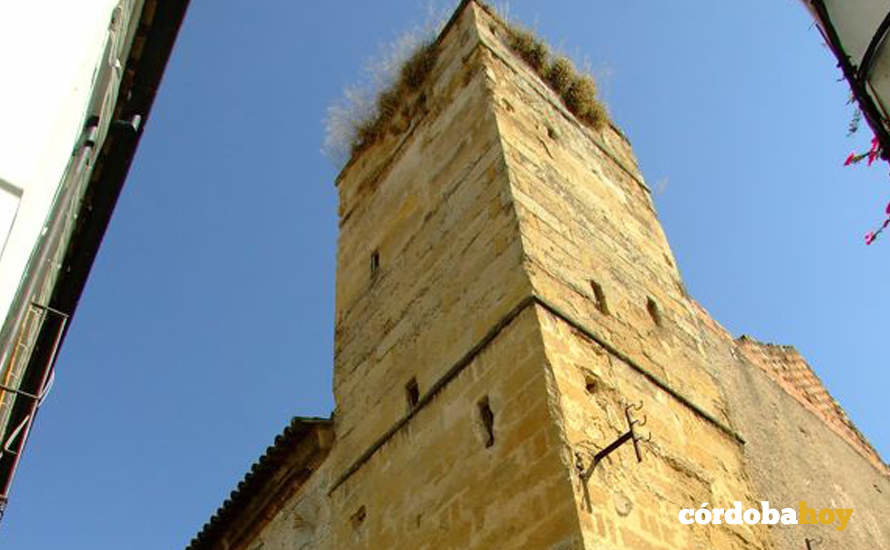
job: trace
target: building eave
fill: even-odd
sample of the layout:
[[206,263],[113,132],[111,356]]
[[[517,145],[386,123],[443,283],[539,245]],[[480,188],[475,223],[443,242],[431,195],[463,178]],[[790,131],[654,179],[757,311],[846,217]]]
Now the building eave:
[[[305,482],[326,457],[333,443],[333,423],[330,419],[318,418],[294,417],[250,469],[225,501],[191,541],[185,550],[208,550],[218,548],[238,548],[238,542],[262,527],[263,519],[272,516],[284,501]],[[283,488],[287,494],[278,494]]]

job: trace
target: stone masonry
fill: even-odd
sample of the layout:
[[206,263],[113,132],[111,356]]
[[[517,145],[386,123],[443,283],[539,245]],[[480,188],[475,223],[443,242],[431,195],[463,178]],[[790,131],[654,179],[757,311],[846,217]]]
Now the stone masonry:
[[[439,37],[437,62],[423,89],[408,99],[393,131],[352,158],[336,181],[340,196],[334,383],[336,403],[330,444],[276,444],[260,462],[262,474],[250,474],[190,547],[240,549],[347,548],[746,549],[805,548],[805,537],[823,536],[826,548],[890,548],[890,480],[887,467],[794,349],[731,338],[687,293],[628,141],[615,126],[597,132],[580,123],[541,79],[507,46],[505,27],[480,2],[465,0]],[[676,518],[681,508],[730,506],[737,499],[749,507],[767,499],[775,506],[852,507],[855,511],[845,532],[826,526],[681,525]],[[629,442],[604,459],[585,483],[580,474],[592,455],[626,432],[625,406],[642,401],[646,420],[639,463]],[[326,434],[327,426],[296,423],[287,433]],[[290,445],[313,459],[282,458]]]

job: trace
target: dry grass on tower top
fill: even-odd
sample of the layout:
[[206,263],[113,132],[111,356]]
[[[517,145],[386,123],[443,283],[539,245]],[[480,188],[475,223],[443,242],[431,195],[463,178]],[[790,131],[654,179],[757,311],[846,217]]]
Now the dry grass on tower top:
[[[384,79],[374,73],[375,79],[384,82],[366,89],[359,88],[347,89],[345,101],[333,104],[329,109],[326,124],[325,152],[337,163],[344,162],[381,140],[388,133],[397,134],[407,129],[416,113],[422,110],[427,97],[421,92],[438,59],[438,43],[435,36],[442,27],[442,22],[428,27],[419,34],[416,30],[408,32],[395,42],[395,53],[375,64],[375,72],[384,73]],[[553,56],[546,44],[530,30],[509,21],[483,2],[478,3],[504,28],[506,45],[515,53],[560,97],[566,108],[588,127],[601,131],[609,122],[609,115],[602,101],[598,98],[596,85],[591,76],[578,70],[566,56]]]
[[372,116],[360,121],[356,124],[354,136],[351,145],[351,155],[356,154],[376,142],[388,131],[393,127],[393,121],[405,107],[406,98],[421,88],[435,64],[438,55],[438,51],[435,42],[429,41],[421,44],[410,56],[401,67],[398,79],[389,87],[381,91],[377,98],[376,110]]
[[567,109],[586,125],[597,130],[603,129],[610,121],[606,107],[598,97],[595,82],[591,76],[577,70],[574,65],[568,58],[561,56],[553,57],[546,44],[531,31],[506,20],[491,8],[483,5],[488,13],[502,25],[507,33],[507,45],[533,69],[540,78],[561,98]]

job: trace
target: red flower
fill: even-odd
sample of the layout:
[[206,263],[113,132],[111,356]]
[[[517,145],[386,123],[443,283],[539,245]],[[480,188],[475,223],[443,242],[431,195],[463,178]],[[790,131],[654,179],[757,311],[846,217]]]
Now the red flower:
[[856,153],[851,153],[847,158],[844,163],[844,166],[848,166],[853,163],[856,162]]
[[875,234],[872,232],[870,232],[866,234],[865,239],[865,245],[869,245],[873,243],[875,239]]
[[886,208],[885,211],[889,216],[890,214],[890,203],[889,202]]

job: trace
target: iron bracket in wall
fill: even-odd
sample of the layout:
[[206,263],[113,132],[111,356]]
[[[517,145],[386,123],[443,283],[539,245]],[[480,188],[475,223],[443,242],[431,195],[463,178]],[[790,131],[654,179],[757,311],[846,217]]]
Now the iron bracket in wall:
[[646,425],[647,419],[645,415],[642,420],[635,419],[632,415],[632,411],[640,411],[643,407],[643,403],[641,400],[638,404],[631,404],[625,407],[625,416],[628,426],[628,430],[609,445],[601,450],[593,454],[590,464],[586,469],[583,466],[583,457],[580,452],[576,452],[576,465],[580,473],[581,480],[586,483],[599,463],[607,456],[616,450],[628,441],[632,442],[636,457],[638,462],[642,462],[642,455],[639,443],[641,441],[651,441],[651,433],[644,439],[637,433],[636,428]]
[[817,544],[821,545],[823,541],[822,537],[819,537],[814,539],[806,538],[805,541],[807,549],[808,550],[813,550],[814,546]]

